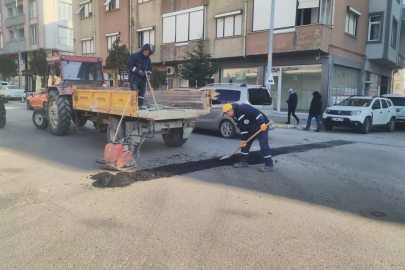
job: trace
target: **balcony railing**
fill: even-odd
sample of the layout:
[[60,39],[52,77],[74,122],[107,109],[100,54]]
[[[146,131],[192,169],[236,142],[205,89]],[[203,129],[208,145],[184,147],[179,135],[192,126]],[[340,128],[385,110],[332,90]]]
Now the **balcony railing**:
[[10,27],[22,24],[26,23],[25,22],[25,17],[24,13],[18,13],[20,14],[13,15],[8,17],[5,21],[5,27]]
[[[4,0],[4,5],[15,4],[16,0]],[[18,2],[21,1],[23,0],[18,0]]]
[[73,46],[73,39],[63,37],[59,37],[59,44]]
[[72,16],[71,14],[63,13],[59,13],[59,20],[63,20],[72,21]]
[[21,37],[14,39],[10,39],[7,43],[17,42],[21,41],[25,41],[25,37]]

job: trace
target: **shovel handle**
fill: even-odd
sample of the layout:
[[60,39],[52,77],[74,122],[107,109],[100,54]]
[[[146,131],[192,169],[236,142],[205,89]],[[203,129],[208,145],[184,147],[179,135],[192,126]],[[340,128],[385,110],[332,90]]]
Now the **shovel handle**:
[[147,75],[147,71],[145,69],[145,72],[147,80],[150,90],[152,94],[153,99],[157,110],[158,110],[158,106],[154,95],[154,91],[152,87],[151,86],[150,81]]
[[[246,141],[248,143],[249,142],[257,136],[258,134],[262,132],[262,131],[260,128],[259,131],[258,131],[253,135]],[[230,156],[232,156],[242,148],[240,145]],[[266,128],[267,127],[273,122],[271,120],[270,122],[266,124]]]

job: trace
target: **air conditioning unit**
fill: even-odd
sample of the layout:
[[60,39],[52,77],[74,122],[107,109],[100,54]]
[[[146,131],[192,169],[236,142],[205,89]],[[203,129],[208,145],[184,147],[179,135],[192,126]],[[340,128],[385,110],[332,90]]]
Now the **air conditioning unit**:
[[173,67],[167,67],[167,75],[169,75],[174,76],[175,74],[175,68]]

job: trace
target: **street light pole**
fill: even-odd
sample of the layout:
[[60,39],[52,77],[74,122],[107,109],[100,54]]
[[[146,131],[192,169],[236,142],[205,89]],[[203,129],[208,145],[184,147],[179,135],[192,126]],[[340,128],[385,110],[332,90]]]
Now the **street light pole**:
[[273,51],[273,44],[274,26],[275,6],[275,1],[277,0],[272,0],[271,9],[270,23],[269,40],[268,62],[267,68],[266,81],[266,86],[269,91],[271,91],[271,85],[274,84],[274,80],[272,76],[272,71]]

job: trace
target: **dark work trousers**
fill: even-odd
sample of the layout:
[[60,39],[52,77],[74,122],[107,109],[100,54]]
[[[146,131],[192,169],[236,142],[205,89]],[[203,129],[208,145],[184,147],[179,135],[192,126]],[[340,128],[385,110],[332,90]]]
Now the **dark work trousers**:
[[295,115],[295,112],[296,108],[289,107],[288,110],[288,119],[287,123],[290,123],[291,115],[296,119],[297,123],[299,122],[299,118]]
[[[247,145],[247,146],[242,148],[241,151],[240,158],[240,162],[248,163],[248,161],[249,151],[252,145],[256,138],[259,140],[260,148],[265,161],[265,165],[268,166],[273,166],[273,162],[271,154],[271,150],[269,146],[268,139],[268,129],[265,131],[263,131],[257,135],[255,139],[251,140]],[[248,134],[249,138],[256,132],[249,132]]]
[[146,82],[141,82],[139,83],[131,83],[130,85],[130,89],[133,91],[137,91],[138,93],[138,106],[142,106],[144,102],[144,100],[146,89]]

